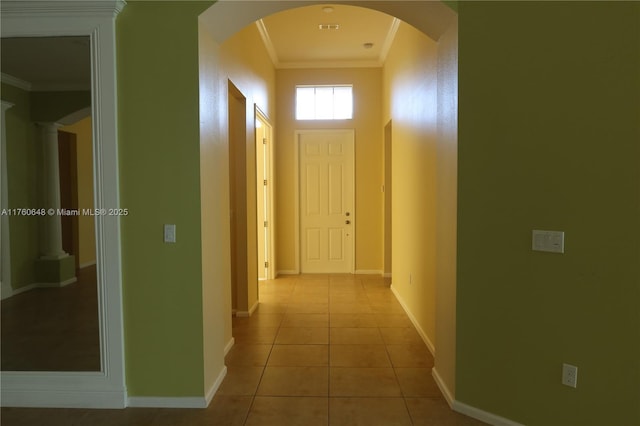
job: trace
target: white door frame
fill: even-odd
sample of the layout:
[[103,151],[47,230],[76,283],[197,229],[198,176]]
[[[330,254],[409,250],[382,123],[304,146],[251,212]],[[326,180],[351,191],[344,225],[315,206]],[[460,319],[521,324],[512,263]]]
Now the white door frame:
[[[259,107],[255,104],[255,119],[258,120],[267,127],[267,135],[266,164],[267,162],[266,178],[268,182],[267,187],[266,213],[268,241],[267,242],[267,253],[266,260],[270,266],[267,269],[267,279],[271,280],[275,278],[275,237],[274,190],[273,153],[273,145],[274,141],[273,134],[273,127],[267,115],[261,111]],[[256,150],[262,145],[256,139]],[[256,159],[258,157],[256,152]]]
[[350,248],[351,252],[351,264],[349,270],[351,274],[355,274],[355,245],[357,224],[356,219],[356,214],[355,195],[356,191],[355,168],[355,129],[305,129],[305,130],[295,130],[294,149],[295,160],[294,163],[294,192],[295,196],[294,203],[294,223],[295,229],[294,233],[295,241],[295,274],[301,274],[300,222],[300,135],[304,134],[321,133],[350,133],[353,142],[351,145],[354,151],[352,156],[353,160],[352,168],[353,178],[352,205],[351,218],[352,227]]
[[[64,1],[33,1],[0,2],[2,37],[89,36],[91,45],[92,79],[93,143],[94,155],[95,209],[119,208],[117,133],[115,16],[125,7],[125,2],[120,0],[62,2]],[[123,408],[126,404],[123,334],[120,240],[120,224],[118,216],[96,216],[96,252],[100,329],[101,370],[96,372],[0,372],[2,406],[43,407]]]

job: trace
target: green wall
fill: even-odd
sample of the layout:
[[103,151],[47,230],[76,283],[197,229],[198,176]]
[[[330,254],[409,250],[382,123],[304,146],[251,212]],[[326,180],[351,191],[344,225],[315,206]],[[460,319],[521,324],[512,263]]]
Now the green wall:
[[[129,396],[202,396],[204,387],[202,306],[198,86],[198,14],[210,5],[205,2],[144,2],[130,1],[117,20],[118,108],[120,188],[120,207],[129,209],[130,215],[121,219],[126,378]],[[163,224],[176,224],[177,244],[163,244]]]
[[[36,133],[36,126],[31,122],[30,113],[32,104],[29,92],[3,83],[1,87],[3,100],[15,105],[6,111],[7,174],[8,204],[10,208],[38,208],[42,206],[39,200],[38,166],[40,155],[40,151]],[[36,282],[35,269],[35,261],[39,256],[39,236],[38,231],[40,219],[36,216],[12,216],[9,221],[11,261],[12,288],[17,289]]]
[[[457,385],[456,400],[528,425],[608,425],[623,426],[640,424],[640,306],[640,246],[640,3],[590,2],[459,2],[459,166],[457,340]],[[566,254],[531,252],[531,229],[563,230],[566,238]],[[578,387],[573,389],[560,384],[562,362],[578,365]]]

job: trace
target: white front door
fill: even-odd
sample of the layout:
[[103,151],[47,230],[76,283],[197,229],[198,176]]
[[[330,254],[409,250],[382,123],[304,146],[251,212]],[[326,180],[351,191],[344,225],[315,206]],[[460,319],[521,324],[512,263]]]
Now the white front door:
[[353,265],[355,233],[354,196],[354,130],[314,130],[296,132],[299,156],[300,246],[301,273],[353,273]]

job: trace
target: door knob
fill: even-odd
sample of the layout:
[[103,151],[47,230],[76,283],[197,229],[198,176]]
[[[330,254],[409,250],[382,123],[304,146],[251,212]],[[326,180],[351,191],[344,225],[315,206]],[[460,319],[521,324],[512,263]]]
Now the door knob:
[[347,225],[351,223],[350,220],[346,220],[345,223],[346,225],[347,223]]

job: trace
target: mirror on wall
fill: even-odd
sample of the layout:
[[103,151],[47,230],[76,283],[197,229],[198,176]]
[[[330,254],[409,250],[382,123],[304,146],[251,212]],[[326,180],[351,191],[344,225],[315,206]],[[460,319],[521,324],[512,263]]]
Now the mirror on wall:
[[84,37],[49,37],[3,38],[1,42],[2,153],[1,258],[1,329],[0,342],[2,371],[101,371],[101,361],[99,308],[97,280],[94,181],[90,39]]

